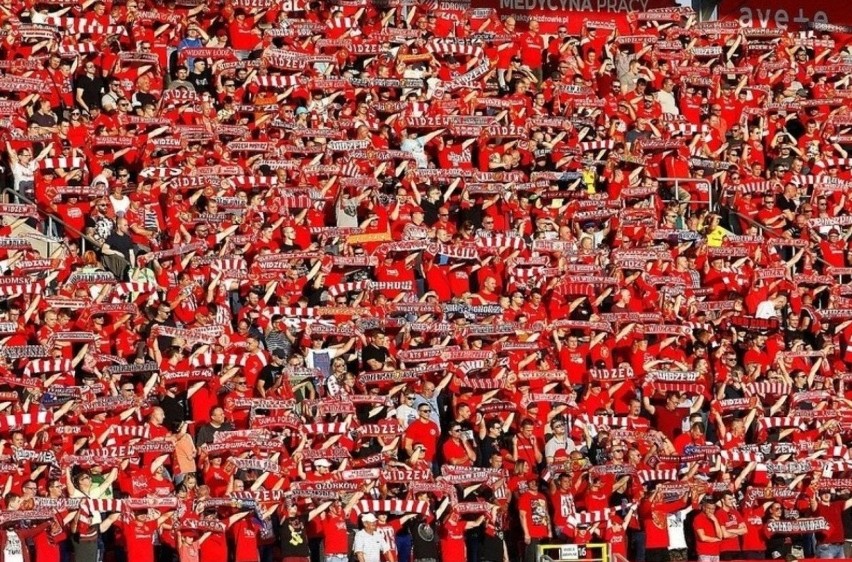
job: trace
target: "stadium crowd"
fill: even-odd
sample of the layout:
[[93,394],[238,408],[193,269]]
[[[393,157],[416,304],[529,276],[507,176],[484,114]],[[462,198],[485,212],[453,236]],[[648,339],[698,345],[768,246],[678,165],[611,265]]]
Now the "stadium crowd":
[[684,7],[631,13],[623,26],[592,13],[577,36],[457,1],[106,1],[27,0],[0,3],[0,111],[5,173],[0,276],[0,562],[306,562],[493,562],[537,560],[540,544],[608,544],[606,554],[636,562],[849,557],[852,552],[852,403],[847,372],[852,360],[852,254],[850,28],[815,23],[808,32],[742,28],[738,22],[700,22]]

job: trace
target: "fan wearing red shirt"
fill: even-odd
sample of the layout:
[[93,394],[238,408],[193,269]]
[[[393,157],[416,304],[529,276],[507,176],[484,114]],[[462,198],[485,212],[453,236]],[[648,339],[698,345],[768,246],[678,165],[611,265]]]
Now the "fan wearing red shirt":
[[572,487],[572,479],[570,474],[562,472],[559,476],[555,487],[550,495],[550,502],[553,509],[553,526],[555,534],[561,539],[569,537],[569,528],[568,517],[576,513],[576,508],[574,500],[574,491]]
[[641,500],[636,517],[641,523],[646,536],[646,549],[647,559],[663,559],[669,546],[668,514],[683,510],[690,503],[687,493],[673,501],[665,501],[658,488]]
[[[51,523],[47,532],[41,532],[35,535],[33,539],[36,555],[36,559],[40,562],[59,562],[61,559],[60,544],[64,542],[67,538],[67,534],[61,523],[61,518],[58,514]],[[59,483],[55,483],[50,486],[56,486]],[[62,512],[62,515],[67,514],[67,512]]]
[[664,407],[651,405],[649,396],[643,396],[643,404],[646,410],[653,418],[654,422],[653,426],[662,433],[670,440],[674,441],[676,437],[682,433],[682,423],[685,416],[691,413],[698,411],[703,403],[703,396],[699,397],[695,402],[698,406],[693,405],[691,409],[680,408],[681,398],[680,392],[672,391],[668,391],[666,395]]
[[[348,557],[349,547],[349,542],[347,522],[348,514],[347,516],[348,506],[345,510],[341,500],[335,500],[328,510],[319,515],[322,532],[325,556],[330,558],[339,557],[345,558]],[[361,494],[356,494],[359,498]]]
[[467,560],[465,538],[465,531],[472,528],[477,527],[484,521],[484,516],[480,516],[476,521],[466,521],[460,517],[457,512],[451,511],[445,522],[441,526],[439,531],[441,552],[443,560],[452,561],[462,561]]
[[418,408],[419,418],[411,423],[405,431],[403,445],[405,450],[410,457],[413,453],[415,444],[421,444],[425,449],[422,460],[431,463],[435,457],[437,450],[438,440],[440,433],[439,426],[429,418],[432,411],[430,405],[423,403]]
[[678,454],[684,455],[687,448],[693,446],[703,446],[707,444],[704,434],[705,430],[703,422],[695,422],[690,427],[690,431],[680,435],[674,440],[673,445]]
[[544,539],[551,537],[550,516],[546,498],[538,491],[536,482],[533,480],[518,500],[519,516],[523,533],[525,547],[524,562],[532,562],[537,560],[538,544]]
[[234,542],[234,552],[235,550],[234,562],[258,562],[259,558],[258,539],[261,530],[261,526],[254,518],[246,518],[235,522],[230,529]]
[[723,538],[723,532],[716,515],[716,504],[709,498],[704,498],[702,505],[702,512],[695,517],[693,524],[693,528],[695,532],[696,546],[696,550],[699,562],[718,562],[720,558],[720,549]]
[[720,557],[724,560],[733,560],[741,557],[742,548],[740,542],[740,537],[744,537],[748,531],[745,521],[741,513],[737,509],[735,504],[736,500],[733,492],[728,491],[723,494],[720,508],[716,511],[716,517],[719,523],[720,528],[724,529],[724,537],[720,545]]
[[[160,520],[155,519],[151,519],[147,511],[135,511],[134,516],[117,522],[121,528],[125,540],[127,552],[133,553],[134,562],[154,562],[154,539],[161,522]],[[162,521],[171,516],[171,514],[161,516]]]
[[842,558],[844,553],[844,530],[843,513],[852,506],[852,499],[832,501],[831,489],[825,488],[819,491],[819,500],[815,497],[811,498],[811,510],[815,516],[824,518],[828,523],[828,530],[817,533],[817,543],[816,552],[818,558]]
[[476,453],[468,440],[462,437],[462,426],[458,424],[452,424],[450,431],[450,438],[445,441],[442,448],[443,459],[445,463],[456,466],[472,466],[476,458]]
[[522,64],[529,67],[536,76],[539,82],[541,82],[542,76],[542,68],[543,52],[545,48],[544,38],[539,33],[540,23],[535,20],[530,20],[528,27],[528,31],[520,36],[517,41],[516,46],[521,58]]

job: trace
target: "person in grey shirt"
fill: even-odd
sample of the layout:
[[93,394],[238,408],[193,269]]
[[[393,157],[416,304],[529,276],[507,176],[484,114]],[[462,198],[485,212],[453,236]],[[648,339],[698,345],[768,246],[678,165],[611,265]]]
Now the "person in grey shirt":
[[195,88],[194,84],[188,81],[189,71],[185,66],[181,66],[176,71],[176,78],[169,83],[168,90],[183,88],[192,92],[195,92]]
[[452,372],[443,378],[437,386],[430,381],[424,382],[420,393],[416,395],[413,408],[417,409],[423,404],[428,404],[431,408],[430,419],[436,423],[440,430],[441,426],[440,416],[441,418],[441,410],[439,407],[439,397],[441,392],[446,386],[452,378]]
[[196,446],[199,447],[206,444],[213,443],[215,438],[215,434],[219,432],[234,431],[234,426],[229,422],[225,421],[225,411],[221,406],[216,406],[210,410],[210,422],[201,426],[196,435]]

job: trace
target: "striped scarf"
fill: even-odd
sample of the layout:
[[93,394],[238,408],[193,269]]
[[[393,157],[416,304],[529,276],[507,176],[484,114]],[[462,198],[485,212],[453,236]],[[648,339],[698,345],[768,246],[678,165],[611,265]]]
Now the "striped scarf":
[[707,125],[699,125],[688,123],[669,123],[666,127],[671,134],[679,133],[685,135],[694,135],[699,133],[706,134],[710,131]]
[[767,381],[760,381],[747,384],[742,387],[746,395],[762,397],[769,396],[782,396],[787,395],[792,391],[792,386],[786,383]]
[[476,245],[480,250],[495,249],[501,251],[509,249],[520,251],[526,250],[526,243],[523,238],[516,236],[508,236],[500,234],[491,235],[477,236],[475,241]]
[[601,140],[599,141],[588,141],[579,143],[579,147],[581,152],[585,152],[603,150],[611,150],[615,145],[615,141],[611,140]]
[[575,420],[574,425],[581,428],[584,425],[591,425],[595,427],[608,427],[629,428],[630,420],[626,417],[607,415],[609,416],[599,415],[594,415],[582,414]]
[[[608,522],[613,516],[618,514],[618,510],[614,508],[605,508],[600,510],[581,512],[572,514],[567,517],[568,524],[574,527],[585,524],[590,525],[595,523]],[[624,509],[628,509],[634,504],[630,504]]]
[[78,18],[68,17],[48,16],[45,20],[46,24],[58,27],[67,33],[69,32],[75,35],[85,34],[90,35],[127,35],[127,29],[121,25],[110,25],[104,26],[98,23]]
[[313,308],[297,307],[286,307],[276,306],[274,307],[266,307],[261,310],[262,315],[268,318],[278,315],[290,318],[303,318],[319,316],[317,309]]
[[94,54],[99,52],[99,47],[90,41],[88,41],[74,45],[61,45],[58,50],[60,55],[89,54]]
[[15,297],[26,294],[33,295],[37,295],[41,294],[45,287],[44,281],[37,281],[39,282],[23,283],[12,285],[0,285],[0,296]]
[[776,191],[778,187],[778,183],[774,181],[755,181],[753,182],[748,182],[733,186],[736,191],[744,194],[767,193],[772,193]]
[[0,432],[4,432],[16,429],[26,428],[30,426],[36,426],[40,427],[49,424],[53,423],[53,413],[49,411],[41,411],[34,414],[26,413],[22,413],[3,416],[0,416]]
[[453,42],[445,41],[438,39],[432,39],[426,46],[428,51],[436,55],[452,55],[469,56],[477,58],[481,58],[483,54],[482,49],[478,46],[467,44],[461,44]]
[[780,428],[798,428],[803,430],[807,427],[802,417],[794,416],[776,416],[772,417],[761,418],[758,422],[759,427],[764,430]]
[[360,500],[354,509],[357,514],[377,512],[391,512],[414,513],[420,514],[425,516],[429,514],[429,503],[425,501],[390,499],[392,500]]
[[637,472],[637,476],[639,480],[643,484],[650,481],[674,481],[678,480],[678,469],[665,469],[663,470],[642,470]]
[[119,298],[120,298],[133,293],[142,293],[140,294],[152,293],[158,290],[158,285],[151,281],[145,281],[141,282],[128,282],[117,284],[113,291],[113,296]]
[[729,463],[740,463],[761,462],[764,456],[756,452],[733,449],[731,450],[722,450],[719,454],[719,458],[723,461]]
[[278,184],[278,177],[258,176],[236,176],[229,179],[231,180],[237,188],[250,188],[260,186],[273,186]]
[[349,424],[344,422],[331,422],[329,423],[323,423],[305,424],[303,427],[306,433],[316,435],[337,435],[346,434],[349,430]]
[[85,163],[85,159],[78,157],[73,157],[69,158],[65,157],[59,157],[55,158],[45,158],[39,162],[39,169],[54,169],[58,168],[62,169],[81,168]]
[[259,76],[255,77],[255,81],[260,87],[267,88],[285,89],[297,86],[300,84],[301,77],[297,76]]
[[61,373],[68,372],[73,370],[72,361],[69,359],[60,358],[58,359],[33,359],[24,367],[24,376],[31,376],[35,374],[54,373]]

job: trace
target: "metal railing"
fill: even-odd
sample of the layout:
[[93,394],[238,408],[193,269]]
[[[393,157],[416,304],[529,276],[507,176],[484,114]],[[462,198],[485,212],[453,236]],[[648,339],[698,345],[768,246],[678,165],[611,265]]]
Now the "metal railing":
[[[674,200],[662,200],[664,203],[702,204],[706,203],[708,207],[708,211],[713,211],[713,189],[711,181],[707,179],[699,178],[667,177],[653,178],[660,183],[674,183]],[[698,186],[699,191],[705,191],[699,186],[705,186],[707,196],[707,200],[700,200],[691,199],[688,201],[680,201],[681,184],[694,184]]]
[[[102,245],[102,243],[87,235],[76,228],[70,225],[59,217],[50,213],[45,212],[35,201],[21,194],[12,188],[6,188],[2,190],[2,194],[12,197],[12,200],[18,200],[36,207],[38,214],[46,220],[46,232],[55,232],[54,224],[60,224],[66,232],[70,232],[80,238],[80,253],[83,254],[86,250],[87,242],[93,250],[99,251]],[[46,241],[49,257],[52,253],[50,240]]]
[[[728,207],[724,207],[727,212],[729,220],[733,218],[739,219],[756,228],[757,228],[759,234],[768,233],[777,238],[783,237],[783,231],[765,226],[749,217],[742,214]],[[818,255],[813,255],[814,260],[820,262],[825,267],[832,267],[831,265]]]

